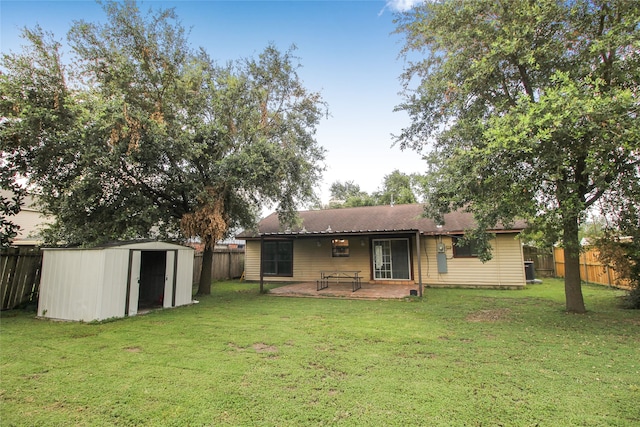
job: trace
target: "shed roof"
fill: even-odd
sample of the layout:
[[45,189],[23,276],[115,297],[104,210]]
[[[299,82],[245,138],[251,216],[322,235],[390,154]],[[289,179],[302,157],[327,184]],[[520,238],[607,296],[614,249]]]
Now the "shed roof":
[[97,250],[120,249],[160,250],[193,250],[193,248],[173,243],[153,240],[133,240],[129,241],[117,241],[91,247],[65,247],[43,248],[43,250],[71,250],[75,251],[82,250]]
[[[246,230],[239,234],[238,238],[247,239],[273,235],[294,235],[365,234],[391,232],[418,232],[429,235],[458,234],[475,227],[476,223],[471,213],[460,211],[455,211],[444,216],[444,224],[439,227],[433,219],[424,217],[424,207],[420,204],[391,205],[304,211],[297,212],[301,220],[300,226],[290,230],[285,230],[280,224],[277,214],[273,213],[259,222],[257,232]],[[517,221],[509,228],[499,225],[490,231],[498,233],[521,232],[526,226],[525,221]]]

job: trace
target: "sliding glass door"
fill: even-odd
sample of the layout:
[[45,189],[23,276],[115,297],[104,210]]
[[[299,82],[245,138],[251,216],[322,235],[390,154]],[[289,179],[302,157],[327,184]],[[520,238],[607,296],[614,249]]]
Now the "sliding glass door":
[[373,241],[373,245],[374,279],[381,280],[410,280],[410,262],[409,239],[378,239]]

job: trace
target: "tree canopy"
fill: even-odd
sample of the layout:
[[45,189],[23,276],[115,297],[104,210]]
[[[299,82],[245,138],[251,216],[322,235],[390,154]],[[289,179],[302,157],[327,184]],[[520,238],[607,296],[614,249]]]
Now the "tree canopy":
[[418,200],[415,194],[417,185],[419,184],[420,176],[416,174],[407,174],[403,173],[398,170],[395,170],[384,177],[382,189],[375,194],[378,205],[403,204],[410,204],[417,203]]
[[48,240],[89,245],[115,239],[166,236],[200,239],[206,246],[200,293],[210,292],[210,259],[215,242],[239,227],[253,227],[263,204],[275,204],[283,223],[294,223],[297,204],[314,199],[315,184],[323,171],[324,151],[314,139],[316,126],[327,111],[321,96],[305,88],[296,71],[299,66],[293,47],[283,53],[271,44],[256,58],[241,59],[220,67],[203,49],[193,50],[188,43],[187,34],[172,9],[141,13],[135,2],[104,2],[107,23],[75,22],[68,34],[72,60],[62,61],[60,43],[40,28],[23,30],[29,44],[23,53],[4,55],[1,66],[5,71],[0,77],[0,115],[5,118],[0,129],[2,160],[16,166],[38,190],[46,210],[57,218]]
[[418,200],[415,194],[422,184],[423,176],[416,174],[406,174],[397,170],[395,170],[383,178],[382,188],[370,194],[360,189],[360,186],[352,181],[343,182],[339,181],[334,182],[330,188],[331,200],[329,204],[329,208],[370,206],[392,204],[404,204],[417,203]]
[[[579,272],[579,224],[589,210],[635,198],[640,184],[640,122],[639,118],[640,46],[640,3],[627,0],[605,1],[535,1],[489,2],[481,0],[453,0],[427,3],[397,16],[397,31],[407,36],[403,52],[411,62],[403,75],[406,100],[396,108],[410,114],[411,124],[396,137],[402,148],[428,149],[429,175],[426,194],[429,210],[436,215],[462,206],[475,214],[479,227],[472,235],[485,241],[491,237],[484,232],[498,222],[509,223],[518,218],[527,219],[532,228],[540,230],[552,241],[560,241],[565,248],[566,264],[565,290],[567,311],[585,312]],[[491,258],[490,251],[480,254],[484,260]]]

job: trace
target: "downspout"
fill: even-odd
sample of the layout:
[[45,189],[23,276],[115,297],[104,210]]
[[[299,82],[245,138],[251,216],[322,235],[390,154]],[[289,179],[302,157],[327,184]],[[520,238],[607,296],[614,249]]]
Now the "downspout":
[[420,231],[416,231],[416,247],[417,253],[418,269],[419,297],[421,297],[422,299],[423,293],[422,275],[421,266],[421,259],[420,238]]
[[263,264],[264,244],[264,237],[262,234],[260,237],[260,293],[264,293],[264,275]]

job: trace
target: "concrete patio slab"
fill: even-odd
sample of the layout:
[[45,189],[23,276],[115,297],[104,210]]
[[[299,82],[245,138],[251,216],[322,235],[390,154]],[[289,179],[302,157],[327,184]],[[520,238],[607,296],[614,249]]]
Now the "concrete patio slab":
[[410,297],[410,290],[418,291],[418,284],[411,285],[375,284],[363,283],[361,288],[353,292],[351,283],[331,283],[328,288],[318,291],[317,286],[315,282],[306,282],[280,286],[269,290],[268,294],[274,296],[301,297],[328,298],[361,299],[401,299]]

